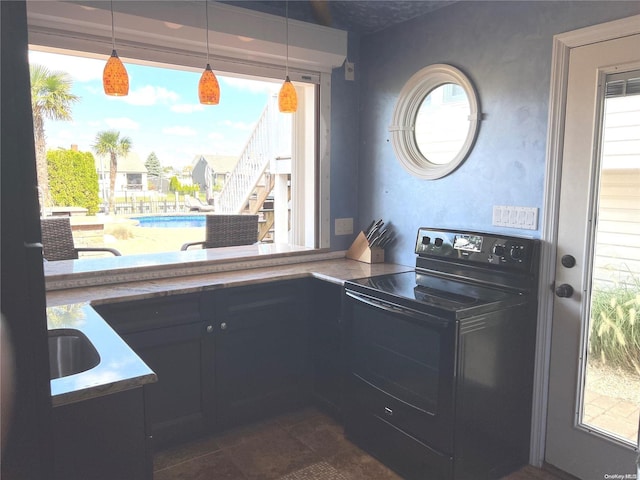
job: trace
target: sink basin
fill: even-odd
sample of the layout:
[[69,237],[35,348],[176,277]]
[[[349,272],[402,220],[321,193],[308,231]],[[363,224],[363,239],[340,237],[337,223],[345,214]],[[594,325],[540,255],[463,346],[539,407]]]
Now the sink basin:
[[83,372],[96,366],[100,361],[100,357],[94,346],[82,332],[72,329],[54,329],[49,331],[48,341],[49,351],[50,379],[55,379]]

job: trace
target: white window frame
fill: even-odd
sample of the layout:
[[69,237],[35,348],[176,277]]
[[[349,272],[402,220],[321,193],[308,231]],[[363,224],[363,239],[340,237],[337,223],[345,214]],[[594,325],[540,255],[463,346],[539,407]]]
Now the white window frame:
[[[312,154],[318,163],[317,176],[314,168],[306,166],[295,173],[307,193],[310,187],[310,175],[315,177],[314,193],[317,204],[313,208],[294,204],[292,209],[302,208],[304,213],[291,239],[307,246],[328,248],[330,240],[330,162],[331,70],[342,65],[346,57],[347,32],[289,19],[289,48],[285,49],[285,23],[282,17],[264,14],[215,2],[209,2],[209,23],[210,61],[216,73],[257,77],[282,78],[288,49],[289,76],[293,82],[318,84],[317,152],[311,152],[310,142],[295,141],[293,153],[297,156]],[[120,57],[125,62],[201,69],[206,57],[204,5],[193,2],[113,2],[116,45]],[[111,52],[111,12],[97,7],[105,5],[89,2],[29,1],[27,5],[29,42],[41,49],[64,50],[107,59]],[[300,131],[310,119],[301,112],[294,114],[294,131]],[[309,219],[317,217],[317,232],[310,233]]]

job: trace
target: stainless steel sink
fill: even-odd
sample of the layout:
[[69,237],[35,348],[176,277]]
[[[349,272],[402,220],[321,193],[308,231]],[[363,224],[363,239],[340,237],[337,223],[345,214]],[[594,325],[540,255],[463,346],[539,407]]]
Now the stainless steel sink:
[[74,329],[54,329],[49,331],[48,343],[49,349],[50,379],[55,379],[83,372],[96,366],[100,361],[100,357],[94,346],[82,332]]

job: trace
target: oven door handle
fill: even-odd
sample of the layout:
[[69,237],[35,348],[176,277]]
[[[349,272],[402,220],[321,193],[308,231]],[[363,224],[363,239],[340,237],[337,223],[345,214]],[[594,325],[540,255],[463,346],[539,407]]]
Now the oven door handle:
[[399,314],[410,318],[418,322],[439,328],[446,328],[449,324],[448,320],[436,317],[432,315],[404,307],[399,306],[361,294],[346,290],[345,294],[356,301],[361,302],[374,308],[377,308],[393,314]]

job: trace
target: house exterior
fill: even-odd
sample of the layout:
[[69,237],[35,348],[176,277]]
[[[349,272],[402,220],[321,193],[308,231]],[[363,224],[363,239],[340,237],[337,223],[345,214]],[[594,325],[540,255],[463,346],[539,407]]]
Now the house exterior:
[[239,159],[237,156],[211,155],[200,154],[195,156],[191,163],[192,170],[191,174],[193,185],[198,184],[203,191],[207,189],[207,166],[209,169],[211,182],[209,187],[213,188],[217,185],[222,185],[228,176],[233,170]]
[[[118,158],[115,189],[116,195],[122,195],[126,192],[142,192],[147,191],[148,185],[147,170],[143,162],[138,154],[134,152],[129,152],[127,156]],[[99,192],[100,198],[107,199],[110,186],[110,157],[107,155],[95,155],[95,163],[99,181]]]

